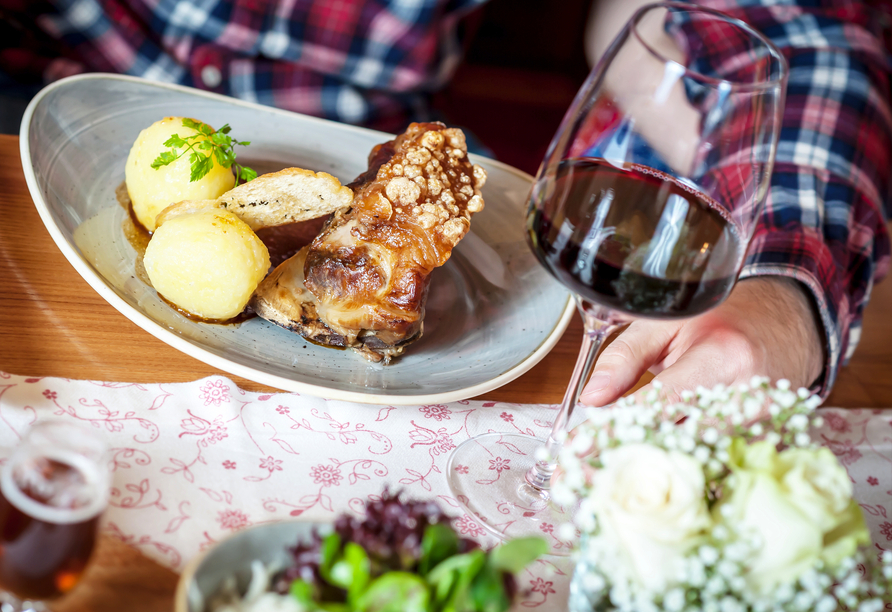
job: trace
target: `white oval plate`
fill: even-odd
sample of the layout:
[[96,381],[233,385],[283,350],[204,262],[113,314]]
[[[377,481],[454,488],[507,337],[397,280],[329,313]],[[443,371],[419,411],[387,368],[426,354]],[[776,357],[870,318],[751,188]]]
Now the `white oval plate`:
[[236,327],[196,323],[176,313],[134,274],[136,253],[121,231],[126,212],[115,200],[114,190],[123,180],[127,152],[141,129],[166,116],[191,116],[216,126],[231,124],[233,137],[253,143],[239,154],[244,158],[329,172],[346,184],[366,168],[371,147],[392,137],[383,133],[300,115],[193,89],[116,75],[93,74],[66,78],[47,87],[34,98],[25,113],[20,133],[21,155],[27,183],[42,220],[61,251],[79,273],[105,300],[137,325],[174,348],[222,370],[276,388],[335,399],[378,404],[419,404],[455,401],[485,393],[515,379],[541,360],[559,339],[573,314],[571,295],[539,265],[525,243],[522,221],[532,177],[507,165],[486,158],[474,157],[489,173],[483,192],[486,208],[473,218],[472,231],[458,246],[448,263],[433,274],[422,338],[389,366],[370,364],[356,354],[312,345],[301,337],[256,317]]

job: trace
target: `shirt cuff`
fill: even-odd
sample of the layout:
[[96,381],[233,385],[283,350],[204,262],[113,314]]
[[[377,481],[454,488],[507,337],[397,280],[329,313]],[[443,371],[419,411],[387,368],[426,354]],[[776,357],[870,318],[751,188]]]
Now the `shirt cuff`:
[[[824,333],[825,360],[823,372],[812,385],[809,390],[824,399],[829,395],[837,376],[845,349],[847,326],[840,323],[840,318],[845,316],[847,305],[839,303],[846,300],[845,296],[833,291],[833,281],[828,282],[828,275],[835,275],[835,271],[829,271],[828,266],[835,268],[835,264],[828,248],[822,240],[801,232],[773,231],[753,239],[747,261],[739,276],[740,280],[753,277],[780,276],[798,281],[812,298]],[[796,245],[794,252],[815,254],[814,258],[804,258],[791,263],[791,245]]]

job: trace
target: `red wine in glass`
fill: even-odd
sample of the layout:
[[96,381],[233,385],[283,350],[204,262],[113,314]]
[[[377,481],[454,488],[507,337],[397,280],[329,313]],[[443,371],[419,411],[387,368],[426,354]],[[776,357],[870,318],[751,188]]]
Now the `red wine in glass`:
[[[694,316],[714,307],[728,295],[734,284],[742,255],[740,233],[721,206],[695,188],[657,170],[636,164],[613,164],[602,159],[577,158],[562,161],[557,169],[554,183],[543,205],[532,208],[528,218],[528,239],[538,259],[559,281],[585,299],[616,311],[639,317],[668,319]],[[549,217],[547,211],[556,211],[555,218]]]

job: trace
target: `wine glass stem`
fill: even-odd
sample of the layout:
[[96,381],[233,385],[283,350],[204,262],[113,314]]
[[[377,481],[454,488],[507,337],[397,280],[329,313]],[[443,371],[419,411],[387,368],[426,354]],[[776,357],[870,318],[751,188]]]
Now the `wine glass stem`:
[[557,458],[566,437],[567,427],[580,395],[593,370],[597,356],[604,342],[619,326],[596,319],[580,308],[586,329],[576,364],[551,431],[544,444],[548,459],[537,461],[525,476],[526,482],[537,489],[546,490],[550,489],[551,479],[557,465]]

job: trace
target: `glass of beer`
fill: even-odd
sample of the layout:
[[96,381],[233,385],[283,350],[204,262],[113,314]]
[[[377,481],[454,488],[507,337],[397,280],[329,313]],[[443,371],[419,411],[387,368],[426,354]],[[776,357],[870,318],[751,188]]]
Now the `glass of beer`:
[[100,516],[107,506],[110,474],[106,445],[97,432],[69,421],[44,421],[33,426],[3,464],[0,474],[0,606],[1,612],[44,611],[49,609],[48,603],[70,591],[79,581],[94,548]]

